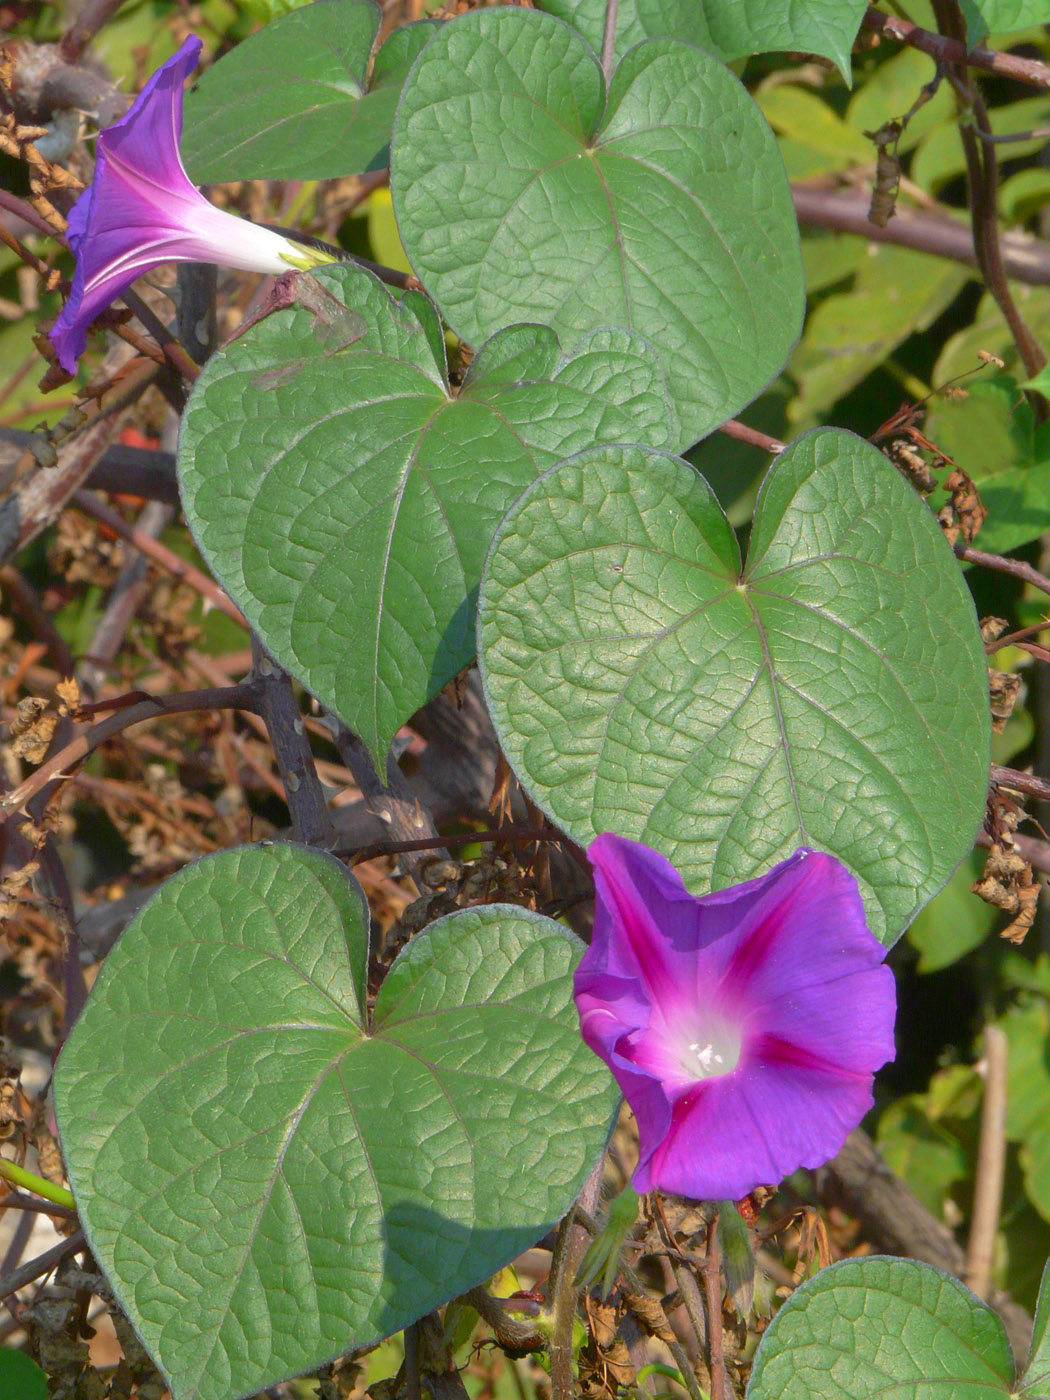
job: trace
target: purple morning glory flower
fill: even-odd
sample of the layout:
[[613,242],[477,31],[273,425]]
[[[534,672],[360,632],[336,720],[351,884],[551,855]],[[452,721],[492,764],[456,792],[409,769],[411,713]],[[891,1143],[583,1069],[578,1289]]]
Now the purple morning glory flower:
[[856,879],[830,855],[802,849],[758,879],[697,898],[688,893],[675,867],[648,846],[605,833],[587,849],[595,872],[597,899],[593,940],[575,975],[575,995],[584,1041],[609,1065],[638,1121],[641,1155],[632,1183],[640,1193],[656,1188],[700,1200],[739,1199],[760,1184],[775,1185],[798,1167],[816,1167],[833,1157],[872,1103],[872,1075],[894,1055],[895,984],[883,961],[885,950],[868,929]]
[[278,234],[223,211],[210,204],[190,181],[179,156],[184,81],[198,63],[202,41],[190,36],[172,58],[156,71],[125,116],[98,135],[94,179],[70,211],[67,237],[77,259],[71,293],[49,336],[62,366],[70,374],[85,346],[87,327],[104,308],[142,274],[168,261],[203,261],[247,270],[278,274],[332,260],[326,255],[296,244]]

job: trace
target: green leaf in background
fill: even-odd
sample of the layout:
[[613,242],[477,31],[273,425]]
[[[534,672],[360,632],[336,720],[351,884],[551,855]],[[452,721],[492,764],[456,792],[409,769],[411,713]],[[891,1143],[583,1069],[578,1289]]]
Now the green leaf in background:
[[1050,527],[1050,424],[1039,423],[1021,388],[1011,376],[999,375],[973,380],[964,399],[940,399],[930,415],[926,431],[939,448],[973,479],[988,513],[977,540],[977,547],[995,553],[1007,552],[1037,538]]
[[960,0],[960,8],[966,21],[968,42],[972,48],[980,43],[991,33],[1004,35],[1024,28],[1030,25],[1043,24],[1050,21],[1050,0]]
[[294,10],[302,8],[307,4],[313,3],[313,0],[238,0],[239,5],[256,19],[264,23],[268,23]]
[[757,104],[775,131],[804,143],[809,147],[833,158],[829,168],[840,169],[855,164],[870,165],[874,157],[874,143],[840,117],[832,107],[805,84],[779,81],[761,88],[756,95]]
[[976,1118],[982,1098],[982,1079],[971,1066],[953,1065],[935,1073],[926,1092],[906,1095],[890,1103],[879,1117],[876,1144],[889,1169],[903,1180],[936,1219],[945,1220],[945,1204],[956,1185],[970,1181],[977,1128]]
[[[969,390],[996,372],[979,360],[979,351],[986,351],[1004,360],[1006,372],[1018,380],[1025,378],[1026,374],[1001,311],[989,292],[981,297],[971,324],[947,340],[936,362],[931,382],[939,387],[960,375],[969,376],[962,382]],[[1010,289],[1018,308],[1037,339],[1044,342],[1050,339],[1050,287],[1011,282]]]
[[850,288],[826,296],[809,315],[802,340],[788,364],[788,373],[798,382],[799,391],[787,410],[794,428],[812,426],[841,398],[882,364],[894,349],[910,335],[928,329],[973,275],[967,268],[930,255],[884,244],[872,246],[857,238],[866,251]]
[[413,266],[459,336],[476,345],[509,323],[529,320],[551,325],[565,344],[603,324],[624,324],[658,345],[681,423],[677,446],[688,446],[753,399],[781,368],[800,328],[803,294],[798,234],[790,193],[774,137],[744,88],[724,65],[698,49],[667,38],[635,46],[617,69],[603,116],[603,81],[594,53],[573,30],[551,16],[519,7],[496,7],[463,15],[441,28],[414,66],[399,107],[392,146],[392,195],[402,241]]
[[[650,38],[669,36],[695,43],[727,62],[758,53],[797,51],[831,58],[849,83],[851,49],[865,9],[864,0],[811,0],[803,7],[790,0],[621,0],[617,22],[616,55],[619,60],[633,45]],[[605,0],[542,0],[538,7],[574,25],[597,53],[601,53],[604,29]]]
[[[947,184],[965,173],[966,161],[957,123],[954,117],[948,117],[942,124],[933,128],[918,145],[909,172],[910,178],[931,194],[936,194]],[[993,108],[989,114],[989,123],[994,134],[1001,135],[1023,132],[1045,124],[1050,113],[1050,97],[1044,95]],[[1043,148],[1046,138],[1036,138],[1031,140],[1011,142],[1008,148],[1010,160],[1033,154]]]
[[0,1352],[0,1400],[48,1400],[48,1384],[43,1371],[23,1352],[4,1347]]
[[302,179],[339,177],[386,166],[393,117],[409,67],[435,29],[430,20],[397,28],[376,55],[374,70],[368,79],[369,62],[381,15],[373,0],[319,0],[279,18],[234,48],[203,73],[187,92],[181,150],[190,177],[199,182],[253,179]]
[[479,604],[481,670],[502,746],[524,785],[557,823],[583,844],[607,829],[651,844],[675,863],[694,892],[718,889],[757,875],[804,844],[826,849],[856,873],[875,935],[890,943],[943,884],[970,847],[986,801],[989,740],[986,665],[970,595],[932,514],[880,453],[848,432],[824,429],[802,436],[775,461],[760,492],[747,564],[741,569],[735,537],[705,481],[679,458],[628,446],[587,451],[553,469],[508,512],[487,559]]
[[992,907],[971,892],[971,886],[981,875],[984,863],[984,852],[972,852],[953,875],[944,888],[916,917],[908,930],[907,939],[920,953],[917,969],[919,973],[932,973],[949,966],[974,948],[980,945],[997,924],[999,917]]
[[1021,1145],[1020,1160],[1024,1172],[1026,1193],[1044,1219],[1050,1221],[1050,1065],[1047,1058],[1047,1047],[1050,1042],[1050,1004],[1045,997],[1031,994],[1010,1008],[1000,1022],[1009,1042],[1008,1081],[1007,1138]]
[[[845,120],[856,132],[875,131],[889,119],[904,117],[918,98],[922,88],[934,78],[937,70],[933,59],[913,48],[904,48],[893,57],[880,61],[853,93],[845,113]],[[898,142],[897,150],[902,155],[912,150],[928,132],[941,123],[951,119],[954,113],[954,100],[950,86],[942,81],[933,96],[911,116]]]
[[180,436],[180,468],[185,512],[203,553],[278,660],[365,741],[382,773],[389,741],[402,723],[474,657],[474,602],[485,552],[502,514],[523,489],[557,460],[593,443],[627,440],[664,446],[674,439],[674,418],[659,362],[640,338],[624,330],[596,330],[564,354],[548,327],[511,327],[480,349],[455,399],[445,382],[439,323],[429,303],[416,295],[400,307],[370,273],[345,265],[325,271],[316,283],[331,299],[334,317],[353,317],[364,333],[342,345],[332,341],[311,311],[301,307],[271,315],[209,360],[190,398]]
[[[454,913],[411,941],[380,988],[370,1023],[365,1008],[368,925],[363,896],[337,861],[303,847],[275,844],[228,850],[185,868],[160,888],[111,953],[55,1070],[55,1107],[80,1220],[115,1293],[180,1400],[234,1400],[394,1331],[490,1275],[543,1234],[566,1211],[601,1152],[617,1099],[607,1070],[581,1041],[571,991],[579,941],[555,922],[515,907],[495,905]],[[509,1124],[529,1125],[509,1143]]]
[[888,1396],[924,1400],[950,1396],[952,1400],[989,1400],[1009,1394],[1014,1372],[1009,1344],[999,1317],[957,1280],[928,1265],[907,1259],[875,1257],[833,1263],[797,1289],[780,1309],[761,1340],[747,1390],[747,1400],[782,1400],[801,1395],[807,1400],[875,1400]]

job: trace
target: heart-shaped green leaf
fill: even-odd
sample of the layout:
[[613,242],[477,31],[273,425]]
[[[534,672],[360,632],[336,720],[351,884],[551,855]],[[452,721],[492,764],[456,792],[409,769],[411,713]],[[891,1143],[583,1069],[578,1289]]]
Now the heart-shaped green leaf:
[[389,740],[404,721],[474,657],[474,603],[485,551],[504,511],[526,486],[558,459],[594,442],[625,440],[662,445],[673,439],[673,416],[659,362],[638,337],[622,330],[595,330],[565,355],[547,327],[512,327],[481,349],[455,399],[445,381],[440,327],[429,303],[417,294],[399,307],[375,279],[359,269],[340,265],[319,278],[337,317],[354,314],[364,333],[349,344],[328,341],[314,313],[300,307],[270,316],[209,361],[191,395],[180,439],[180,469],[185,511],[203,553],[278,660],[367,743],[381,770]]
[[556,822],[583,844],[606,829],[644,841],[667,854],[696,893],[750,879],[805,844],[826,850],[847,864],[860,881],[872,929],[892,942],[966,854],[982,815],[987,783],[990,727],[985,660],[970,596],[932,514],[880,453],[848,432],[821,429],[805,435],[778,457],[760,492],[747,564],[741,571],[735,536],[704,479],[677,457],[622,445],[587,451],[553,468],[508,511],[487,560],[479,605],[479,649],[489,702],[504,750],[525,786]]
[[926,1264],[904,1259],[874,1257],[843,1261],[824,1269],[794,1292],[778,1312],[760,1342],[747,1392],[747,1400],[774,1400],[797,1395],[809,1400],[883,1400],[888,1396],[925,1400],[948,1395],[953,1400],[1006,1400],[1014,1374],[1009,1342],[997,1315],[954,1278]]
[[[619,0],[616,33],[616,57],[620,58],[634,45],[647,39],[669,36],[699,45],[728,63],[748,55],[789,50],[821,55],[833,60],[848,83],[851,75],[851,50],[867,0],[810,0],[802,7],[793,0]],[[598,53],[602,50],[607,0],[542,0],[538,7],[574,25]]]
[[267,178],[302,179],[337,177],[386,166],[393,117],[407,71],[435,29],[433,21],[401,26],[380,48],[370,77],[369,64],[381,14],[373,0],[317,0],[312,4],[284,15],[244,41],[203,73],[186,94],[181,153],[191,177],[198,182]]
[[616,1100],[606,1069],[580,1040],[570,981],[581,945],[553,921],[510,906],[485,906],[441,919],[406,947],[380,989],[370,1024],[366,1017],[367,912],[360,892],[335,860],[290,844],[232,849],[183,869],[156,894],[112,951],[55,1071],[55,1107],[78,1210],[97,1260],[179,1400],[233,1400],[400,1328],[503,1266],[565,1213],[602,1148]]
[[594,53],[579,35],[552,16],[516,7],[496,7],[464,15],[439,29],[411,70],[398,111],[392,145],[392,192],[401,238],[413,266],[457,333],[475,345],[511,322],[529,320],[551,325],[566,344],[599,325],[626,325],[652,341],[664,360],[681,427],[677,447],[693,442],[754,398],[781,368],[800,330],[803,290],[799,240],[790,192],[774,136],[744,88],[718,59],[674,39],[659,39],[634,47],[618,67],[605,105],[602,76]]

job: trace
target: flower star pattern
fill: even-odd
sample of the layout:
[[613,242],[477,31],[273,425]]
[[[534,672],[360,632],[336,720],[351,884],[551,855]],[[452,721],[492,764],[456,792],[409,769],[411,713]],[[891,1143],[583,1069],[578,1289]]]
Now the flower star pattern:
[[657,1188],[699,1200],[739,1199],[761,1184],[775,1185],[798,1167],[817,1167],[832,1157],[872,1104],[872,1075],[894,1055],[895,985],[883,962],[885,950],[868,929],[856,880],[838,860],[804,848],[760,878],[698,898],[690,895],[673,865],[647,846],[604,833],[587,850],[595,872],[597,899],[593,940],[575,975],[575,995],[584,1041],[609,1065],[638,1121],[641,1157],[632,1182],[639,1193]]
[[184,82],[196,66],[202,47],[200,39],[189,37],[174,56],[154,74],[125,116],[102,132],[97,141],[95,177],[70,211],[67,237],[77,259],[70,297],[49,334],[60,364],[71,374],[85,346],[88,325],[141,274],[167,262],[202,261],[252,271],[277,274],[326,262],[332,259],[211,205],[189,180],[179,153]]

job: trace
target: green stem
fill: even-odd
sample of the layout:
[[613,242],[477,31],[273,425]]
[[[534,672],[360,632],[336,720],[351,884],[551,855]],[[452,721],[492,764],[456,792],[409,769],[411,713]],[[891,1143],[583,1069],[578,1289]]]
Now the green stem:
[[36,1194],[59,1205],[75,1210],[74,1196],[68,1191],[0,1156],[0,1177],[9,1181],[13,1184]]

